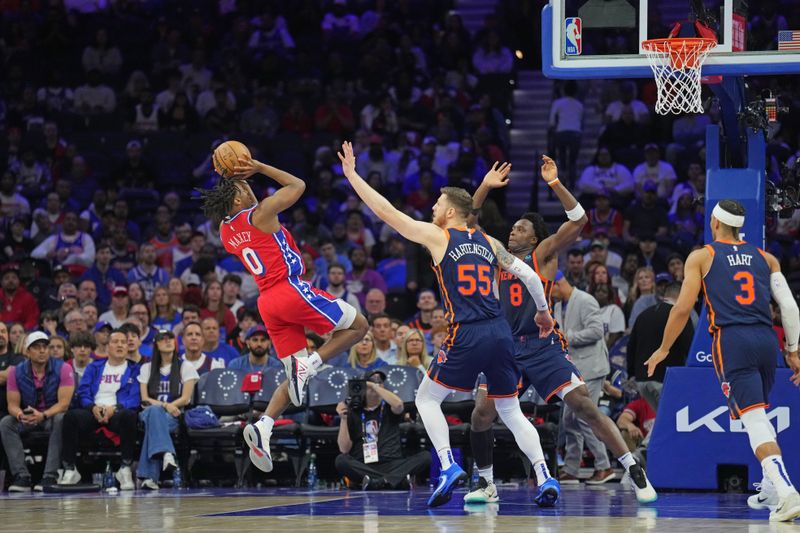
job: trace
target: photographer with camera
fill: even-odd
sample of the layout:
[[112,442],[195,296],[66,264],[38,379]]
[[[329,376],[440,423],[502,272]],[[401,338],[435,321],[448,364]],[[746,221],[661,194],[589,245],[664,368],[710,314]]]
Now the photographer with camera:
[[351,487],[356,480],[360,480],[362,490],[405,489],[409,487],[409,476],[428,470],[430,463],[430,453],[424,450],[408,458],[402,457],[400,425],[404,409],[403,401],[396,394],[384,388],[385,374],[378,369],[365,375],[364,380],[349,380],[348,385],[348,399],[337,404],[337,413],[341,416],[340,428],[337,441],[341,454],[335,460],[336,470],[351,481]]

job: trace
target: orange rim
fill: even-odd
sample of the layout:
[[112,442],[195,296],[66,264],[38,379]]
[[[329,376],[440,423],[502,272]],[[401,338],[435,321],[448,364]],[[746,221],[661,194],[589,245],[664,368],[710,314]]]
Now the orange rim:
[[684,38],[667,38],[646,40],[642,42],[642,48],[648,52],[665,54],[670,53],[672,66],[677,69],[690,68],[695,68],[700,55],[707,52],[717,44],[717,40],[710,38]]

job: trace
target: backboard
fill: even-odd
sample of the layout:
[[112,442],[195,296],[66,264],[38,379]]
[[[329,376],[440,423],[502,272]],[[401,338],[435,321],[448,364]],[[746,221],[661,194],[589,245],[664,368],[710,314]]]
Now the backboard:
[[[542,11],[542,47],[543,71],[546,76],[557,79],[624,78],[645,78],[654,76],[641,47],[642,40],[666,37],[674,22],[686,22],[689,18],[690,0],[551,0]],[[760,75],[800,73],[800,29],[773,22],[782,13],[770,14],[766,5],[779,5],[776,0],[750,1],[749,13],[745,11],[738,0],[703,0],[704,7],[718,22],[718,44],[710,53],[702,70],[702,75]],[[784,14],[783,23],[792,18]]]

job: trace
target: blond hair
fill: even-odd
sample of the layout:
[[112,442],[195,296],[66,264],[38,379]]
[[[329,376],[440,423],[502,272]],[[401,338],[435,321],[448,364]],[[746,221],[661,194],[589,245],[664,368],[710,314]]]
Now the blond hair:
[[427,344],[423,334],[419,329],[411,329],[402,339],[398,350],[397,363],[398,366],[408,366],[408,360],[407,343],[411,338],[413,336],[417,336],[422,342],[422,351],[420,355],[420,363],[427,369],[432,361],[432,358],[428,352],[427,348]]
[[352,346],[349,352],[348,359],[348,363],[350,367],[354,368],[358,368],[359,358],[357,351],[357,347],[363,339],[369,337],[372,341],[372,347],[370,355],[368,360],[366,364],[370,365],[377,360],[377,351],[376,346],[374,341],[374,337],[371,332],[367,332],[367,334],[358,342]]

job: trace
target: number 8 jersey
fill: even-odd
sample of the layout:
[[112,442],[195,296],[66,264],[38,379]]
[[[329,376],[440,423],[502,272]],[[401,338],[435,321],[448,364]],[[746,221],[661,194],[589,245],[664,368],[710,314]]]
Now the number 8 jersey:
[[451,324],[460,323],[469,323],[492,319],[502,316],[500,306],[495,294],[494,285],[497,260],[489,240],[482,232],[464,228],[447,228],[443,230],[448,234],[448,246],[443,258],[439,264],[433,266],[440,288],[441,296],[447,319]]
[[226,251],[238,257],[253,276],[261,293],[277,284],[305,273],[302,257],[290,233],[282,225],[277,233],[268,233],[256,228],[251,221],[252,213],[258,204],[224,219],[220,226],[220,237]]
[[721,327],[748,324],[762,324],[772,327],[770,304],[771,295],[770,288],[770,268],[761,249],[747,242],[733,243],[722,241],[715,241],[705,246],[712,255],[711,266],[702,280],[711,332]]

